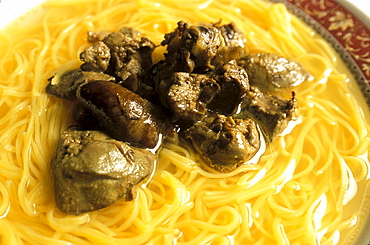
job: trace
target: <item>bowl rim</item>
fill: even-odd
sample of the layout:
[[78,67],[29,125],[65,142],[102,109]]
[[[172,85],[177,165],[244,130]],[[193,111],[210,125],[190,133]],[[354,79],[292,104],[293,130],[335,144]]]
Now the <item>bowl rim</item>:
[[[313,0],[268,0],[272,2],[285,4],[289,11],[309,25],[319,34],[324,37],[325,40],[329,42],[338,54],[354,77],[362,92],[370,109],[370,16],[361,10],[355,5],[347,0],[327,0],[323,1]],[[366,205],[364,213],[366,216],[363,221],[361,229],[355,231],[350,235],[355,237],[353,241],[355,245],[370,245],[370,209],[370,205]],[[369,193],[370,188],[370,184],[367,185],[366,193]]]
[[311,0],[268,0],[277,3],[277,2],[285,4],[290,11],[309,25],[319,34],[325,38],[332,46],[339,55],[353,75],[361,90],[366,100],[367,104],[370,109],[370,54],[369,50],[370,44],[370,17],[363,12],[351,3],[345,0],[327,0],[323,1]]
[[[309,25],[319,34],[325,38],[333,47],[342,59],[354,77],[365,97],[367,104],[370,109],[370,16],[360,9],[352,2],[344,0],[267,0],[276,3],[282,3],[296,16],[300,18]],[[0,16],[2,16],[0,23],[0,29],[4,28],[19,18],[23,16],[42,4],[46,0],[21,0],[17,1],[9,0],[0,0]],[[370,232],[367,231],[370,229],[370,210],[366,210],[367,214],[361,231],[356,234],[355,244],[362,245],[366,244],[370,245]]]

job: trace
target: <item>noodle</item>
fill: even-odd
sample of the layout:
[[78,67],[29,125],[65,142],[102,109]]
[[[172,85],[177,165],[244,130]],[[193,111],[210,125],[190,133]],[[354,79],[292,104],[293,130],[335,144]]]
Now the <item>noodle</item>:
[[[352,76],[328,43],[300,20],[289,13],[284,5],[257,0],[190,0],[185,3],[169,0],[109,0],[66,0],[48,0],[34,13],[32,18],[26,16],[0,31],[0,159],[0,244],[235,244],[351,244],[362,227],[370,208],[363,200],[370,194],[370,167],[369,160],[370,138],[369,112]],[[60,135],[71,123],[70,118],[73,107],[70,103],[46,95],[45,87],[50,76],[79,66],[78,54],[89,47],[86,38],[87,31],[117,31],[124,26],[135,28],[158,45],[163,39],[164,34],[172,31],[180,19],[194,24],[216,22],[222,17],[222,23],[234,22],[245,35],[247,51],[276,53],[299,62],[315,77],[314,81],[306,82],[295,88],[301,121],[290,133],[278,138],[268,147],[258,163],[240,167],[229,174],[211,173],[201,168],[202,161],[192,148],[186,145],[166,144],[159,154],[159,162],[152,181],[135,189],[135,200],[128,202],[122,200],[104,209],[76,216],[65,215],[55,206],[52,177],[49,164]],[[154,63],[162,58],[165,50],[162,46],[154,52]]]

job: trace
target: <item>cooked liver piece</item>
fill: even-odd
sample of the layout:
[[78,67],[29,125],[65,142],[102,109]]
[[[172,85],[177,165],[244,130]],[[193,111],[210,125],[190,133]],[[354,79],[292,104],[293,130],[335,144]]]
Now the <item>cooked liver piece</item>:
[[110,50],[107,45],[103,42],[101,41],[97,41],[99,42],[94,43],[94,45],[88,48],[80,54],[80,60],[84,62],[81,67],[82,70],[89,71],[105,72],[108,68],[111,56],[110,54]]
[[100,41],[95,42],[92,46],[88,48],[80,54],[80,59],[84,62],[81,66],[81,69],[85,71],[93,71],[104,72],[116,78],[116,82],[135,92],[140,88],[142,82],[147,82],[146,72],[152,64],[152,53],[155,47],[155,44],[135,31],[130,28],[122,28],[121,32],[113,32],[107,35]]
[[246,72],[242,67],[236,65],[232,62],[230,62],[215,70],[213,77],[217,82],[220,87],[220,91],[209,104],[208,108],[214,111],[218,112],[222,114],[229,115],[233,114],[237,106],[240,102],[244,94],[248,92],[250,87],[249,84],[248,74]]
[[124,141],[137,146],[145,148],[154,148],[158,143],[160,136],[160,128],[161,118],[164,117],[160,110],[151,103],[138,95],[123,87],[115,83],[111,82],[98,81],[85,84],[78,88],[77,95],[78,101],[86,108],[90,110],[99,120],[104,127],[104,130],[113,138]]
[[219,92],[220,88],[216,81],[210,77],[205,75],[197,74],[192,74],[184,72],[177,72],[172,75],[172,84],[169,89],[167,93],[167,103],[172,112],[178,117],[186,121],[195,122],[203,119],[207,112],[207,106],[214,96]]
[[165,35],[165,40],[160,44],[167,45],[168,54],[165,54],[165,62],[172,67],[173,72],[179,71],[188,72],[203,72],[213,68],[211,63],[213,58],[216,56],[218,48],[222,45],[222,37],[217,28],[210,26],[195,26],[185,22],[180,21],[177,28],[172,32]]
[[116,202],[121,199],[128,201],[133,199],[132,189],[136,187],[139,183],[149,178],[154,170],[156,162],[154,154],[147,150],[133,147],[123,142],[115,140],[104,134],[98,131],[81,131],[75,128],[69,128],[62,134],[58,144],[56,154],[51,161],[51,167],[54,180],[55,198],[58,208],[63,212],[67,214],[77,215],[81,213],[97,210],[103,208]]
[[49,79],[49,82],[46,88],[46,92],[49,94],[59,98],[68,100],[72,101],[76,100],[76,91],[78,88],[80,86],[91,81],[105,81],[114,82],[115,78],[107,74],[90,71],[83,71],[79,69],[74,69],[61,74],[58,74]]
[[206,164],[217,171],[224,172],[229,172],[248,161],[248,160],[254,156],[259,149],[260,143],[259,133],[256,125],[253,120],[249,118],[241,119],[235,119],[221,115],[217,115],[213,120],[209,121],[209,119],[196,123],[185,132],[186,137],[190,139],[195,148],[202,157]]
[[257,87],[251,86],[251,89],[246,95],[243,99],[240,106],[241,111],[238,115],[234,115],[235,118],[243,118],[246,116],[252,116],[261,127],[267,138],[271,141],[285,129],[291,120],[296,120],[297,112],[297,102],[294,96],[293,92],[291,100],[285,100],[279,97],[273,95],[269,95],[261,92]]
[[250,54],[245,56],[237,61],[239,65],[243,67],[248,73],[251,85],[259,87],[262,90],[275,90],[281,88],[288,88],[296,86],[307,80],[311,80],[313,78],[311,74],[306,71],[300,64],[291,60],[272,53],[259,53],[255,54]]

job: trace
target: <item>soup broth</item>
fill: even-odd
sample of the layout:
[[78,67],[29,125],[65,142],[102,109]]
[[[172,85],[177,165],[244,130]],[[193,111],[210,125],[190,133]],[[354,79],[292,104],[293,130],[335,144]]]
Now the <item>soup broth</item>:
[[[354,79],[338,55],[326,41],[298,18],[290,13],[284,5],[258,0],[190,0],[185,3],[169,0],[106,1],[100,0],[50,0],[2,30],[0,38],[0,244],[246,244],[348,244],[354,241],[369,211],[369,181],[370,118],[368,107]],[[87,31],[117,31],[124,27],[133,27],[159,46],[165,34],[174,30],[179,19],[193,24],[234,22],[245,36],[245,46],[248,53],[275,53],[298,62],[314,76],[314,80],[303,83],[294,89],[298,103],[299,122],[289,133],[274,140],[256,164],[243,166],[230,173],[211,173],[200,168],[201,159],[190,146],[178,144],[167,144],[161,149],[157,168],[150,182],[136,189],[134,201],[120,201],[104,209],[76,216],[64,215],[55,205],[50,161],[55,151],[60,134],[71,124],[72,103],[49,96],[45,91],[47,79],[56,73],[76,68],[82,64],[77,55],[91,45],[87,41]],[[158,47],[154,53],[154,61],[162,60],[165,47]]]

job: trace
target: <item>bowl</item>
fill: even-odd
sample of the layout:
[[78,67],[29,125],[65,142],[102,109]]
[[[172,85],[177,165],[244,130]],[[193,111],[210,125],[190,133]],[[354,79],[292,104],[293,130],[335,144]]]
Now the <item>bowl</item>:
[[[347,68],[352,74],[354,81],[358,84],[368,106],[370,107],[370,25],[369,16],[363,1],[356,2],[327,0],[328,1],[306,0],[270,0],[270,2],[284,4],[289,11],[310,26],[330,44],[338,54]],[[20,19],[32,21],[32,16],[39,13],[39,4],[45,2],[40,0],[30,1],[18,1],[14,3],[3,0],[0,4],[0,15],[4,17],[0,19],[0,28],[7,28],[16,23],[11,23],[11,21],[19,17]],[[358,215],[358,220],[352,222],[360,222],[360,226],[348,234],[348,241],[358,244],[370,244],[370,233],[367,232],[370,228],[370,209],[369,205],[370,201],[367,195],[362,205],[362,210]],[[52,228],[57,230],[70,232],[74,229],[68,226],[68,222],[63,220],[64,215],[60,213],[57,209],[51,209],[50,213],[44,214],[41,219],[46,220],[50,223]],[[43,213],[44,209],[51,208],[40,204],[41,208],[35,204],[25,204],[21,209],[32,217]],[[73,222],[87,223],[91,220],[96,221],[99,211],[72,218]],[[48,178],[44,182],[40,182],[39,193],[51,192],[52,179]],[[12,181],[5,180],[1,185],[10,190],[17,190]],[[13,212],[10,207],[2,209],[0,204],[0,211],[4,211],[0,216],[0,223],[2,218],[6,218],[7,214]],[[77,65],[74,63],[69,64],[66,60],[61,60],[55,59],[54,64],[63,64],[68,63],[63,69]],[[44,96],[36,90],[31,89],[26,93],[33,93],[33,96]],[[15,149],[10,145],[6,145],[4,149],[8,152],[12,152]],[[36,173],[40,172],[43,173],[49,171],[47,167],[44,169],[31,170]],[[18,183],[27,187],[33,180],[29,180]],[[122,212],[121,206],[114,206],[115,212]],[[363,192],[369,194],[369,183],[368,186],[363,188]],[[197,1],[200,3],[205,3],[204,7],[213,1]],[[150,4],[151,1],[137,0],[143,4]],[[25,226],[32,226],[32,219],[30,218]],[[20,162],[13,168],[20,168],[24,167]],[[48,70],[52,74],[56,68],[49,67]],[[28,193],[28,195],[37,197],[37,192],[33,193]],[[82,42],[87,40],[76,38],[76,42]],[[63,105],[57,108],[64,108],[68,111],[68,106]],[[184,203],[183,208],[185,209],[191,205]],[[26,108],[19,108],[19,111],[26,110],[32,110]],[[112,234],[100,227],[103,231],[112,236]],[[39,153],[40,158],[45,157],[42,152]],[[23,73],[21,68],[17,70],[21,75]],[[50,5],[58,1],[49,1]],[[35,81],[41,80],[43,79],[35,77]],[[370,174],[363,178],[370,179]],[[6,199],[4,193],[1,201]],[[70,0],[65,2],[70,5]],[[64,103],[55,101],[52,103]],[[21,195],[19,189],[17,195]],[[92,24],[89,28],[94,28]],[[99,222],[94,224],[99,226]],[[161,1],[158,1],[158,7]],[[169,237],[174,234],[168,234]],[[61,16],[61,23],[63,19]]]

